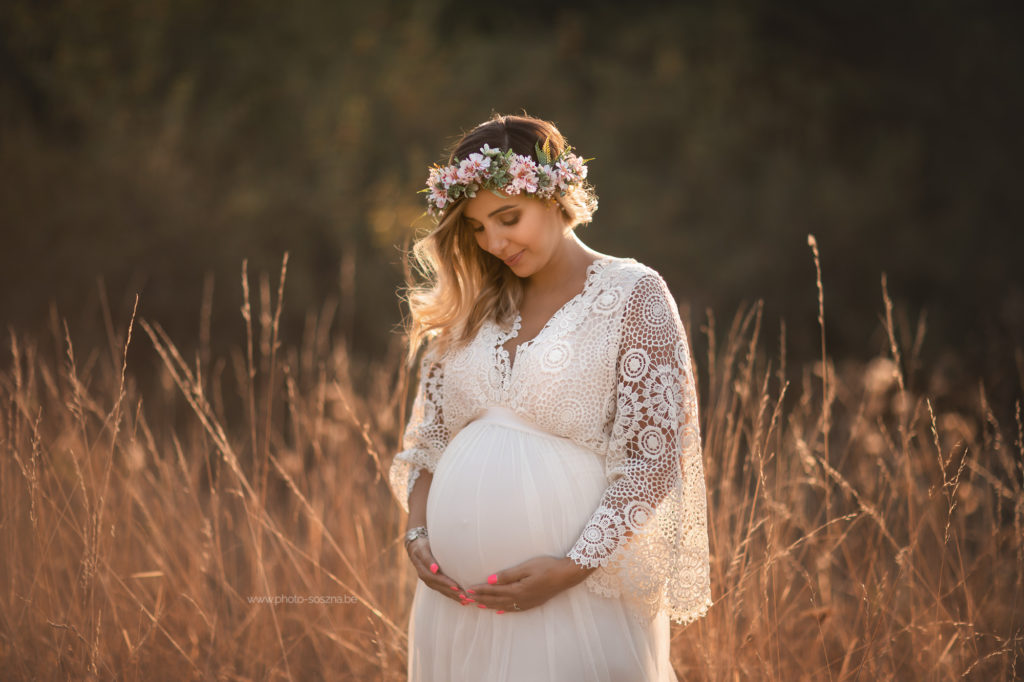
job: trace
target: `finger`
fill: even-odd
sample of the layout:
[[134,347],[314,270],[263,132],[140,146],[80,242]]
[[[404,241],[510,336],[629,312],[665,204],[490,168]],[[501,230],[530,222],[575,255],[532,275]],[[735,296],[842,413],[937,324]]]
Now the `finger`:
[[466,594],[482,599],[486,598],[491,599],[511,599],[516,597],[522,590],[522,583],[513,583],[510,585],[470,585],[466,590]]
[[467,603],[475,601],[475,599],[466,593],[458,583],[448,576],[439,570],[435,573],[428,568],[419,572],[419,577],[429,587],[437,591],[444,596],[460,602]]
[[437,591],[442,595],[455,601],[463,602],[468,601],[475,601],[471,596],[466,594],[464,590],[453,581],[445,576],[439,575],[424,579],[424,581],[428,586]]
[[416,558],[417,563],[432,574],[438,574],[440,570],[439,564],[429,551],[426,551],[417,553]]
[[532,574],[534,571],[531,559],[522,563],[496,572],[488,576],[486,582],[490,585],[501,585],[518,582]]
[[460,599],[459,594],[464,594],[460,586],[453,580],[442,572],[433,556],[428,549],[422,548],[410,552],[410,557],[420,579],[428,586],[457,601]]
[[448,575],[441,571],[436,561],[431,561],[429,565],[425,562],[421,563],[420,577],[431,586],[437,589],[445,589],[449,592],[454,593],[464,592],[462,587]]
[[440,572],[440,567],[430,550],[429,543],[425,540],[420,540],[409,551],[409,555],[412,562],[417,571],[421,576],[425,576],[427,573],[436,574]]
[[500,595],[485,595],[477,594],[477,604],[492,610],[503,612],[512,612],[526,610],[526,597],[507,592]]
[[509,579],[507,571],[500,571],[489,576],[488,576],[485,583],[479,583],[471,586],[471,588],[484,593],[497,587],[508,584],[516,581]]
[[435,575],[428,572],[420,575],[420,579],[430,588],[438,592],[443,596],[458,602],[464,602],[468,603],[475,600],[469,595],[453,580],[441,573]]
[[449,591],[460,591],[462,588],[449,576],[442,571],[432,557],[429,556],[425,559],[421,558],[417,559],[415,566],[420,578],[430,586],[438,586],[449,588]]
[[414,564],[420,572],[426,571],[436,575],[439,571],[439,566],[428,545],[425,541],[421,546],[413,548],[410,555],[413,560]]
[[468,586],[473,590],[483,595],[501,596],[508,594],[508,587],[519,585],[523,580],[531,575],[530,571],[517,566],[490,575],[485,582]]
[[467,593],[458,583],[445,574],[443,572],[429,548],[429,542],[424,539],[422,542],[417,541],[418,545],[412,547],[410,554],[420,579],[429,587],[449,598],[460,603],[464,606],[477,603],[475,596]]

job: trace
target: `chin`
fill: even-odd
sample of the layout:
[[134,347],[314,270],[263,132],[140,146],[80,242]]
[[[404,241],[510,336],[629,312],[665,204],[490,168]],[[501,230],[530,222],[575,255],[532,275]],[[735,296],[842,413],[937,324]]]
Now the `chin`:
[[527,278],[533,272],[527,272],[521,265],[511,266],[505,265],[513,274],[522,279]]
[[512,272],[521,278],[527,278],[535,274],[538,269],[534,263],[526,262],[525,258],[521,258],[520,261],[512,265],[506,265]]

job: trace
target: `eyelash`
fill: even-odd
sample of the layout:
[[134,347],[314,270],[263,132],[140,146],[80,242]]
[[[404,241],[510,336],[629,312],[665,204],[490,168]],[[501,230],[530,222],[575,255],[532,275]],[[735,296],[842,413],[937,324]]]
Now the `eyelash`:
[[[507,221],[503,220],[501,221],[502,225],[507,226],[513,226],[518,222],[519,216],[517,215]],[[474,226],[473,231],[478,233],[483,231],[483,225],[479,225],[475,227]]]

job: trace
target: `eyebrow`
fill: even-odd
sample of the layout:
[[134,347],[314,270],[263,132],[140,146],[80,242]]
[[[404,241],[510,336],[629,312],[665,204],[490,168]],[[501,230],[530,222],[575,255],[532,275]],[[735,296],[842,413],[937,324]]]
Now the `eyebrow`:
[[[512,208],[516,208],[516,204],[510,204],[508,205],[502,206],[489,213],[487,217],[491,217],[498,213]],[[466,219],[476,222],[480,222],[470,216],[463,214]]]
[[494,216],[496,214],[510,208],[515,208],[515,205],[509,204],[511,205],[506,205],[498,208],[488,214],[488,217]]

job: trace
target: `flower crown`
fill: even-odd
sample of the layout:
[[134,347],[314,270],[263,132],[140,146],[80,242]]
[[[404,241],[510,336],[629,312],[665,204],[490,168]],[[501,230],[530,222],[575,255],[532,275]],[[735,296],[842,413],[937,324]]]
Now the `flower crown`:
[[512,150],[503,151],[484,144],[479,151],[468,155],[465,159],[443,167],[435,164],[430,170],[425,189],[420,191],[427,193],[428,212],[438,220],[446,207],[464,197],[473,198],[480,189],[497,190],[509,195],[517,195],[524,192],[540,198],[550,198],[557,194],[563,197],[569,189],[582,184],[587,175],[586,160],[572,153],[568,145],[557,157],[551,158],[549,142],[546,138],[543,147],[535,143],[537,161],[528,156],[518,155]]

